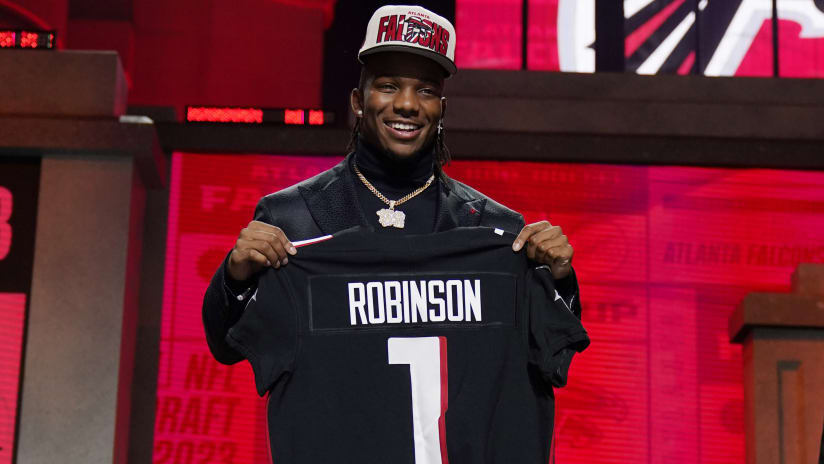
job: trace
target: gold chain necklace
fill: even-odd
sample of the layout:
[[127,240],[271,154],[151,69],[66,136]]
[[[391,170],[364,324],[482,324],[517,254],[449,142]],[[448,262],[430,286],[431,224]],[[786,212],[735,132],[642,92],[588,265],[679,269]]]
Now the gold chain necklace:
[[384,227],[389,227],[404,228],[405,222],[405,213],[395,210],[395,207],[404,203],[422,192],[431,185],[435,178],[434,174],[429,177],[425,184],[412,192],[397,200],[389,200],[371,184],[359,170],[357,164],[352,163],[356,174],[362,182],[372,193],[389,206],[389,209],[383,208],[376,212],[379,218],[379,223]]

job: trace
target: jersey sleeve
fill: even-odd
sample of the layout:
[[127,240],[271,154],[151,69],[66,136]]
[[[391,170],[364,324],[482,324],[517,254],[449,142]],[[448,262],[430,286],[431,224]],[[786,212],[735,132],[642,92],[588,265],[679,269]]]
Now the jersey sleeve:
[[[218,361],[225,364],[233,364],[242,360],[242,355],[226,343],[226,335],[229,329],[239,320],[251,294],[255,291],[260,272],[245,282],[234,282],[229,278],[227,265],[231,251],[226,256],[214,274],[205,292],[202,309],[202,317],[207,343],[213,356]],[[262,198],[257,204],[254,215],[254,220],[271,224],[272,220]]]
[[290,291],[288,268],[270,269],[259,277],[257,290],[249,299],[240,319],[227,333],[226,342],[245,357],[252,366],[257,391],[262,397],[282,377],[289,374],[294,368],[298,334],[297,312],[294,298]]
[[545,265],[529,269],[526,278],[529,318],[529,362],[536,367],[546,382],[558,388],[566,384],[568,370],[574,353],[583,351],[591,342],[580,318],[580,313],[576,314],[557,290],[549,269]]

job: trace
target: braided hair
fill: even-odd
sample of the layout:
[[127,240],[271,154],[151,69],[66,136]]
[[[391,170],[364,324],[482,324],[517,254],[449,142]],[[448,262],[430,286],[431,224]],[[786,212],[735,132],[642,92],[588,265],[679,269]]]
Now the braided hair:
[[[451,160],[451,154],[444,142],[445,131],[442,126],[443,120],[438,120],[438,128],[435,140],[435,145],[434,154],[436,162],[436,169],[440,170],[443,166],[448,165]],[[360,128],[361,118],[357,117],[352,128],[351,136],[346,148],[347,152],[353,152],[356,148],[358,139],[360,135]],[[358,87],[361,95],[365,95],[366,84],[373,75],[367,70],[367,66],[362,66],[360,76]]]

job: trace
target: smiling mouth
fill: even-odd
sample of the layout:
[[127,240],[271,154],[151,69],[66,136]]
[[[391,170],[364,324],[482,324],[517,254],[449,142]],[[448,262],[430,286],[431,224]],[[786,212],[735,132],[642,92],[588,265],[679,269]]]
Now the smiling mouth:
[[422,125],[415,124],[411,123],[397,122],[384,122],[385,125],[395,131],[405,135],[409,135],[413,134],[421,129]]

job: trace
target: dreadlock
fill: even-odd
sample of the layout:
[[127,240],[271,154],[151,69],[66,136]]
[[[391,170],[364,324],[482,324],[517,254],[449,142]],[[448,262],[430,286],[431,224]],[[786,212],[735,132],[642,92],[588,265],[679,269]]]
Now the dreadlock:
[[[444,166],[448,165],[451,160],[451,153],[444,142],[445,131],[443,128],[443,119],[438,121],[438,129],[435,142],[435,151],[436,169],[440,170]],[[351,136],[346,148],[347,152],[352,152],[356,149],[360,128],[361,118],[357,117],[352,128]],[[361,95],[365,95],[366,84],[371,75],[368,71],[366,66],[362,66],[360,76],[358,87]]]
[[345,150],[349,153],[355,151],[357,145],[357,141],[359,136],[359,132],[361,119],[360,117],[356,117],[352,130],[351,134],[350,139]]

